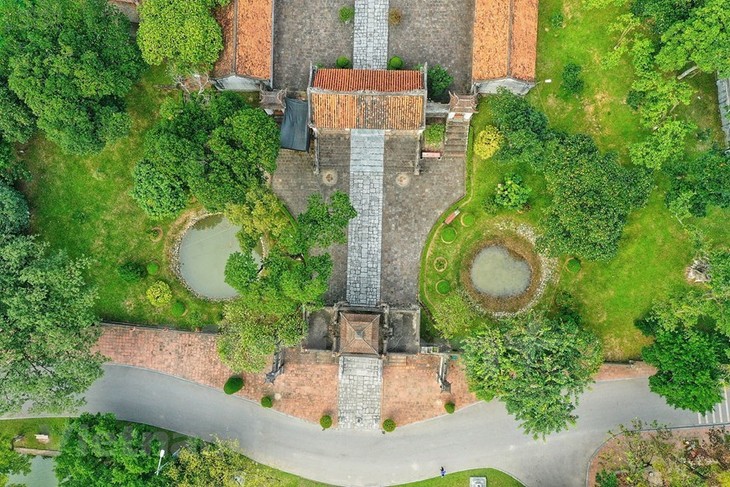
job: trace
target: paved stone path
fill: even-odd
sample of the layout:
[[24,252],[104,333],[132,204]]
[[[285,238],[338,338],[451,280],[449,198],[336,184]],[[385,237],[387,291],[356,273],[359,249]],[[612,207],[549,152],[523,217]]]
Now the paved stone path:
[[348,233],[347,286],[346,296],[349,303],[355,305],[375,306],[380,300],[383,190],[385,132],[381,130],[361,130],[351,130],[350,191],[351,202],[359,215],[349,223]]
[[353,64],[355,69],[386,69],[388,52],[388,18],[389,0],[355,0]]
[[338,397],[338,427],[342,429],[370,430],[380,428],[381,404],[383,381],[383,363],[379,357],[342,355],[340,359]]

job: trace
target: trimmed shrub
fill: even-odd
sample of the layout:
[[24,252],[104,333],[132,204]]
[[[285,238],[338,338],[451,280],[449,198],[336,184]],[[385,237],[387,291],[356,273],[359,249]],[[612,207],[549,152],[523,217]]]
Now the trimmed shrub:
[[473,145],[473,150],[476,155],[484,159],[487,159],[493,156],[499,149],[503,141],[503,137],[499,131],[495,126],[488,125],[477,135]]
[[475,222],[475,218],[474,214],[470,213],[465,213],[461,215],[460,219],[462,226],[467,227],[468,227],[472,226]]
[[385,432],[392,432],[396,429],[396,425],[395,421],[389,418],[385,420],[384,420],[382,424],[382,427]]
[[451,290],[451,286],[448,280],[442,280],[438,282],[437,281],[436,287],[437,291],[441,294],[444,295],[450,292]]
[[581,77],[582,67],[575,63],[570,62],[565,65],[562,74],[562,82],[560,87],[560,91],[563,96],[580,95],[584,88],[584,82]]
[[403,68],[404,64],[403,59],[397,56],[394,56],[389,59],[388,64],[388,69],[395,70],[399,70]]
[[123,281],[133,283],[138,282],[147,276],[147,269],[143,265],[136,262],[126,262],[118,267],[117,272]]
[[235,393],[241,390],[244,385],[244,381],[242,377],[232,376],[226,382],[223,389],[226,394],[230,395]]
[[440,148],[444,140],[445,136],[445,125],[440,123],[428,125],[424,131],[424,140],[427,147],[434,148]]
[[447,90],[453,81],[453,77],[449,74],[447,70],[439,65],[435,65],[428,68],[427,77],[427,85],[428,97],[433,100],[442,100]]
[[448,226],[442,230],[441,233],[441,237],[442,241],[446,243],[450,243],[454,241],[455,240],[457,235],[456,230],[452,227]]
[[351,60],[348,57],[344,56],[340,56],[336,61],[336,67],[342,69],[350,69],[352,66]]
[[163,281],[156,281],[147,289],[146,294],[148,300],[154,307],[162,307],[170,303],[172,299],[172,293],[168,284]]
[[564,21],[564,17],[563,14],[559,11],[557,11],[550,15],[549,22],[552,27],[556,29],[564,27],[563,26]]
[[158,263],[153,261],[153,262],[148,263],[146,267],[147,273],[149,275],[156,275],[159,273],[160,267]]
[[523,184],[522,178],[516,174],[510,174],[505,177],[503,182],[498,184],[496,188],[495,201],[499,206],[510,209],[521,209],[526,205],[531,192],[530,188]]
[[324,430],[329,429],[332,425],[333,422],[331,416],[327,415],[323,415],[320,419],[320,425],[323,429]]
[[339,18],[342,23],[347,24],[351,23],[354,19],[355,14],[355,10],[354,6],[348,6],[344,6],[340,8],[339,13]]
[[172,304],[170,312],[173,316],[177,317],[181,317],[185,313],[187,308],[186,308],[185,304],[181,301],[176,301]]
[[571,258],[567,263],[567,269],[572,273],[577,273],[581,270],[582,266],[580,260],[576,258]]
[[272,408],[273,404],[273,400],[271,396],[263,396],[261,400],[261,405],[265,408]]
[[455,411],[455,404],[452,402],[447,402],[449,403],[445,403],[444,406],[445,411],[449,414],[453,414]]
[[[402,20],[402,13],[400,9],[395,8],[391,8],[389,11],[388,21],[391,26],[396,26],[400,24]],[[400,68],[396,68],[394,69],[398,69]]]

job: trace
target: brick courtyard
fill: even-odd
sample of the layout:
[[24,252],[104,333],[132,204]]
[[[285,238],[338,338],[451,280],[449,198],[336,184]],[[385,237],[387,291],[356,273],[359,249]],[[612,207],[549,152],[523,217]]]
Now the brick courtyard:
[[[233,372],[220,362],[215,345],[215,335],[163,329],[114,325],[105,325],[96,349],[116,364],[145,368],[175,376],[220,390]],[[443,407],[446,402],[454,402],[458,409],[477,401],[468,389],[463,369],[458,362],[450,361],[448,379],[451,384],[451,394],[442,394],[437,381],[439,356],[425,355],[389,355],[383,363],[382,418],[393,418],[400,426],[446,414]],[[302,353],[294,349],[287,349],[284,373],[278,377],[273,385],[264,383],[264,373],[244,373],[245,388],[237,394],[257,403],[265,394],[275,397],[274,408],[278,411],[316,423],[324,413],[336,418],[338,365],[335,357],[330,352],[312,352]],[[596,380],[614,380],[649,376],[656,371],[642,363],[633,365],[605,364],[597,376]]]

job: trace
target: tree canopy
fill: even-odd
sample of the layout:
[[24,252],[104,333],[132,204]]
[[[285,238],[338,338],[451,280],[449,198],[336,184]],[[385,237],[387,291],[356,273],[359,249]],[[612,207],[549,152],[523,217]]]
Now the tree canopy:
[[154,430],[145,425],[117,421],[113,414],[95,414],[83,413],[78,418],[71,420],[63,436],[60,448],[61,454],[56,458],[55,471],[61,487],[105,487],[109,486],[132,487],[162,486],[169,485],[165,477],[155,475],[159,459],[158,453],[162,448],[161,442],[153,436]]
[[9,474],[26,474],[30,473],[31,467],[30,457],[19,453],[12,448],[13,444],[13,439],[7,432],[0,434],[0,486],[4,487],[6,486]]
[[592,333],[582,328],[576,315],[569,312],[553,318],[541,313],[530,313],[505,320],[494,326],[485,323],[465,339],[463,356],[470,388],[478,398],[487,401],[497,398],[505,403],[508,412],[520,421],[525,432],[537,437],[560,431],[576,421],[577,417],[573,413],[579,396],[591,382],[602,361],[601,341]]
[[168,63],[177,74],[187,75],[193,73],[210,71],[223,48],[223,40],[221,28],[211,12],[214,7],[227,4],[230,0],[146,0],[139,5],[140,25],[137,36],[137,41],[143,57],[148,64],[157,65]]
[[3,393],[0,399],[0,413],[19,411],[26,401],[33,400],[33,410],[59,413],[74,408],[84,402],[77,396],[86,390],[102,373],[100,354],[89,352],[100,334],[93,308],[95,293],[85,282],[84,273],[89,264],[87,260],[72,260],[64,252],[48,253],[47,245],[37,242],[33,236],[0,236],[0,362],[0,372],[3,378]]
[[713,149],[691,158],[685,158],[667,168],[666,172],[671,176],[671,186],[666,196],[666,201],[668,205],[682,197],[686,198],[685,205],[689,214],[698,217],[705,216],[709,205],[715,205],[721,208],[730,208],[730,155],[718,149]]
[[212,96],[209,101],[201,96],[168,101],[161,109],[162,117],[145,137],[144,159],[135,166],[133,197],[147,214],[154,218],[164,218],[174,215],[184,207],[192,193],[209,211],[224,211],[229,204],[244,204],[249,192],[262,185],[265,172],[274,172],[279,148],[278,126],[264,111],[246,105],[239,95],[229,92]]
[[28,228],[30,216],[27,203],[23,195],[11,187],[0,182],[0,235],[16,234],[24,231]]
[[646,362],[657,367],[659,371],[649,379],[650,389],[665,398],[668,404],[674,407],[700,412],[709,410],[722,399],[723,384],[730,376],[730,338],[716,330],[714,326],[724,305],[710,298],[713,296],[697,291],[685,293],[655,304],[648,317],[636,324],[644,334],[654,337],[654,343],[643,349],[642,356]]
[[139,53],[130,36],[130,25],[126,17],[104,0],[26,0],[18,2],[5,2],[0,8],[0,56],[4,61],[0,71],[0,106],[9,114],[0,127],[3,136],[11,140],[28,140],[35,116],[39,128],[44,130],[48,139],[59,144],[65,152],[84,154],[99,151],[108,143],[126,134],[131,122],[125,111],[124,98],[141,73],[143,66]]

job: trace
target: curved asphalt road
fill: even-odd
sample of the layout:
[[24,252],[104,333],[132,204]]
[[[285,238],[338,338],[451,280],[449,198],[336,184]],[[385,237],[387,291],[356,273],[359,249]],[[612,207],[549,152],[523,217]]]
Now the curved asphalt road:
[[150,424],[190,435],[208,439],[211,435],[237,439],[246,454],[257,461],[312,479],[343,486],[376,486],[413,481],[435,476],[442,465],[449,471],[486,467],[498,468],[515,476],[530,487],[541,486],[553,487],[584,486],[588,461],[595,449],[605,440],[607,431],[636,417],[646,420],[656,420],[675,426],[697,425],[697,414],[672,409],[658,396],[649,392],[646,379],[627,380],[599,383],[580,400],[578,425],[566,432],[550,436],[546,442],[533,440],[523,434],[499,402],[479,403],[458,411],[454,414],[399,428],[393,433],[384,435],[379,432],[323,431],[316,425],[263,408],[256,403],[237,397],[227,396],[220,391],[149,370],[117,365],[106,365],[104,376],[88,390],[86,411],[110,411],[122,419]]

